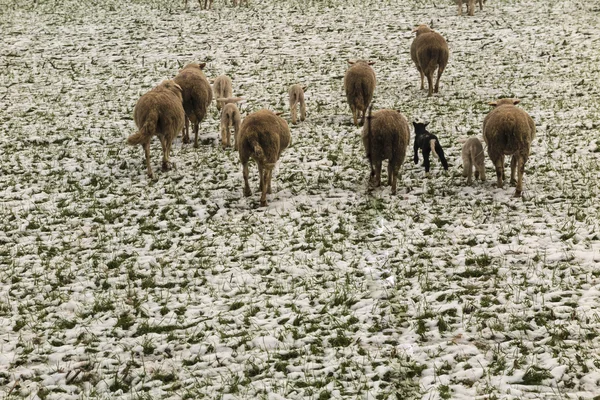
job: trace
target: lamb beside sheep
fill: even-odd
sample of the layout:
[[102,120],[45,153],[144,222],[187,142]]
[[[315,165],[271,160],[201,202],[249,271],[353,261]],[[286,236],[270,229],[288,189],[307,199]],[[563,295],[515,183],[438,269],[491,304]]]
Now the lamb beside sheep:
[[153,174],[150,163],[150,140],[152,136],[157,135],[161,143],[163,152],[162,167],[163,170],[168,170],[172,168],[172,164],[169,160],[172,141],[183,128],[185,117],[185,113],[182,104],[182,88],[172,80],[166,80],[153,89],[143,95],[138,101],[134,109],[134,121],[139,131],[129,136],[127,140],[127,144],[134,145],[141,144],[144,150],[148,176],[153,179]]
[[233,126],[234,133],[235,149],[238,150],[238,139],[241,121],[241,116],[236,104],[244,99],[237,97],[235,98],[218,98],[217,101],[221,101],[224,105],[222,109],[220,120],[220,124],[222,147],[227,147],[231,146],[231,129]]
[[[412,31],[416,33],[416,37],[411,46],[411,58],[420,74],[421,82],[421,90],[424,90],[424,77],[426,77],[428,82],[428,96],[432,96],[433,92],[438,93],[439,89],[439,82],[442,74],[447,65],[449,56],[449,51],[448,46],[444,38],[439,34],[430,29],[427,25],[420,25]],[[434,89],[433,85],[433,74],[437,68],[437,78]]]
[[405,159],[406,151],[410,138],[410,133],[407,119],[399,111],[387,109],[379,110],[372,114],[369,106],[369,114],[366,125],[363,129],[362,138],[367,157],[371,165],[371,174],[370,178],[373,185],[377,187],[381,185],[381,179],[382,161],[388,159],[388,185],[390,185],[392,194],[396,193],[398,173]]
[[[530,153],[530,147],[536,133],[535,124],[527,112],[514,106],[521,100],[504,98],[488,103],[494,107],[485,118],[483,124],[483,136],[487,146],[489,156],[495,167],[497,179],[497,187],[502,188],[505,177],[504,168],[504,161],[505,155],[511,155],[511,184],[516,184],[515,198],[521,196],[523,188],[523,178],[524,168]],[[518,180],[514,180],[516,171],[518,171]]]
[[348,103],[352,111],[354,125],[358,127],[358,117],[360,116],[361,120],[361,124],[364,124],[365,118],[365,114],[372,100],[376,84],[376,78],[374,70],[370,67],[376,62],[361,60],[354,62],[349,60],[348,63],[351,65],[346,72],[344,79],[344,87]]
[[295,84],[291,85],[288,91],[289,99],[289,104],[291,112],[291,122],[296,125],[297,121],[297,106],[299,103],[300,111],[300,120],[304,121],[306,117],[306,107],[304,97],[304,93],[307,87],[306,86],[302,87],[300,84]]
[[[475,4],[475,0],[466,0],[467,7],[467,11],[469,16],[473,16],[474,14]],[[462,15],[462,6],[463,0],[457,0],[458,6],[458,15]],[[481,11],[483,8],[483,0],[478,0],[479,5]]]
[[198,63],[192,63],[185,66],[173,80],[183,89],[183,107],[185,111],[185,128],[183,136],[183,143],[190,143],[189,132],[189,122],[191,121],[193,125],[194,135],[194,147],[198,148],[198,136],[199,124],[205,117],[209,106],[212,100],[212,92],[209,84],[202,70],[207,63],[196,64]]
[[267,206],[266,194],[271,192],[271,185],[272,171],[282,152],[287,148],[291,141],[290,131],[287,122],[270,110],[263,109],[247,116],[244,120],[241,126],[237,142],[240,158],[243,167],[244,187],[244,196],[248,197],[252,193],[248,183],[249,175],[248,163],[250,158],[254,159],[257,162],[260,179],[259,190],[261,191],[260,206]]
[[467,185],[472,183],[473,168],[475,168],[475,179],[481,179],[481,181],[486,181],[484,159],[485,159],[484,150],[481,141],[476,137],[472,137],[464,142],[462,149],[463,173],[463,177],[467,177]]
[[[220,75],[214,79],[213,86],[214,94],[217,99],[222,98],[232,98],[232,83],[231,78],[225,75]],[[222,101],[217,100],[217,109],[220,111],[224,104]]]

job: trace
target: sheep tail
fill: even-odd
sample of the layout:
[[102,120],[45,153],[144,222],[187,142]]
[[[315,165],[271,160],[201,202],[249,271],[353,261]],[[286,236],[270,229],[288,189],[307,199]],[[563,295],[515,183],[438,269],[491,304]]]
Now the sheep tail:
[[431,151],[438,159],[440,158],[437,152],[436,151],[436,139],[431,139],[430,141],[430,145]]
[[267,165],[265,156],[263,150],[261,146],[256,139],[252,139],[251,142],[252,149],[258,163],[262,165]]
[[158,118],[153,118],[155,114],[150,114],[149,117],[151,118],[147,118],[145,122],[139,130],[139,131],[131,135],[127,139],[127,143],[131,145],[136,145],[141,144],[149,140],[155,134],[155,130],[156,124]]
[[371,177],[375,177],[375,172],[373,167],[372,156],[373,143],[374,139],[372,133],[371,125],[372,115],[372,102],[369,106],[368,110],[367,123],[367,135],[369,139],[369,147],[367,157],[369,161],[371,170]]

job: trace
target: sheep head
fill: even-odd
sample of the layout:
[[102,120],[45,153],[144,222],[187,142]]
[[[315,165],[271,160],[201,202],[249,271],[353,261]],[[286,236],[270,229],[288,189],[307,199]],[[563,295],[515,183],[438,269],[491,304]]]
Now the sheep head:
[[487,103],[493,107],[497,107],[501,105],[515,105],[520,103],[520,99],[506,98],[502,98],[504,99],[500,99],[493,101]]
[[421,24],[412,30],[412,32],[415,32],[417,37],[418,36],[421,35],[421,34],[433,32],[427,25],[423,24]]

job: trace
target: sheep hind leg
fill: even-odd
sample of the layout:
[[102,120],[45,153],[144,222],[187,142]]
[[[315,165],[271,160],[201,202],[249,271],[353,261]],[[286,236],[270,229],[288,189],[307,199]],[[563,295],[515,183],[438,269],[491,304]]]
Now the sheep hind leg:
[[[473,167],[470,158],[465,158],[467,159],[463,159],[463,177],[467,177],[467,184],[471,185],[472,181],[472,176],[473,170],[472,172]],[[476,176],[477,178],[477,174],[476,172]]]
[[[433,71],[429,72],[426,76],[427,77],[428,85],[428,97],[432,96],[433,92]],[[436,93],[437,91],[437,86],[435,91]]]
[[418,70],[420,74],[420,80],[421,84],[420,86],[420,90],[424,90],[424,83],[425,75],[423,71],[419,66],[418,69]]
[[147,174],[150,179],[154,178],[150,162],[150,142],[149,140],[142,144],[144,151],[147,170]]
[[359,113],[361,121],[360,120],[360,125],[363,126],[364,126],[366,114],[365,109],[368,109],[368,105],[367,105],[364,110],[360,110]]
[[358,126],[358,111],[357,109],[353,107],[352,109],[353,121],[354,125],[357,126]]
[[514,197],[520,197],[522,193],[523,187],[523,180],[524,170],[525,164],[527,160],[527,157],[519,157],[517,162],[518,166],[518,179],[515,192]]
[[300,120],[303,121],[306,119],[306,106],[304,101],[301,101],[300,104]]
[[199,126],[199,122],[195,122],[193,123],[194,137],[194,148],[198,148],[199,146],[198,140]]
[[493,160],[495,168],[497,180],[497,188],[503,188],[504,170],[504,157],[502,156],[495,160],[496,161]]
[[438,69],[436,82],[434,91],[437,93],[439,92],[439,85],[442,73],[443,73],[445,67],[439,66]]
[[243,168],[244,188],[244,196],[247,197],[251,195],[252,193],[249,184],[249,175],[248,160],[245,160],[247,161],[243,164]]
[[518,164],[518,161],[520,157],[515,154],[511,156],[511,172],[510,183],[511,185],[515,185],[517,184],[516,175],[515,177]]
[[297,124],[297,110],[296,103],[294,102],[290,102],[291,120],[291,121],[293,124]]
[[270,187],[270,183],[272,175],[272,169],[270,168],[265,167],[260,175],[261,175],[262,186],[260,203],[261,207],[266,207],[267,205],[266,197],[267,193],[271,194]]
[[185,117],[185,123],[183,132],[183,136],[182,141],[184,144],[188,144],[190,143],[189,132],[189,119],[187,115]]
[[459,16],[462,15],[462,0],[458,0],[458,14]]

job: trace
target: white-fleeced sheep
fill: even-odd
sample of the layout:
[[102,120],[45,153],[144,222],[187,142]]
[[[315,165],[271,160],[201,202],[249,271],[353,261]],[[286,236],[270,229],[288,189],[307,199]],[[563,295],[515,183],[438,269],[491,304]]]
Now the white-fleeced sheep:
[[231,127],[234,131],[234,137],[235,149],[238,150],[238,139],[241,122],[241,116],[236,103],[243,101],[243,98],[237,97],[235,98],[218,98],[217,101],[221,101],[224,105],[221,112],[220,123],[221,139],[223,148],[231,146]]
[[291,114],[291,122],[296,125],[297,121],[297,107],[299,103],[300,113],[300,121],[304,121],[306,117],[306,108],[304,96],[304,91],[305,93],[307,87],[305,85],[304,87],[298,84],[293,84],[295,85],[291,85],[288,91],[289,99],[289,103]]
[[223,102],[218,100],[220,98],[232,98],[232,82],[231,78],[226,75],[220,75],[214,79],[213,86],[214,95],[217,100],[217,109],[220,111],[224,104]]
[[475,179],[481,179],[481,181],[486,181],[485,172],[485,156],[482,144],[479,138],[475,137],[472,137],[465,141],[462,148],[463,176],[467,178],[467,185],[472,183],[473,168],[475,168]]

